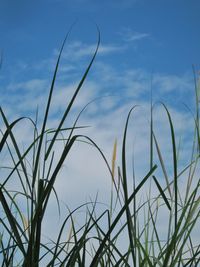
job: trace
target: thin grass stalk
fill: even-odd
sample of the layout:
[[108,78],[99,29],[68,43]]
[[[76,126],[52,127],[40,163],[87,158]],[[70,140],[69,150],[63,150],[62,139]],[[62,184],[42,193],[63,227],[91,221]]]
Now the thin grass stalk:
[[91,267],[95,266],[95,264],[97,264],[99,257],[101,254],[104,246],[109,236],[112,232],[116,226],[122,216],[126,210],[127,206],[128,205],[129,205],[135,196],[142,187],[147,180],[152,174],[156,169],[157,167],[155,164],[153,167],[147,174],[136,188],[134,192],[130,195],[127,201],[120,211],[119,212],[112,224],[110,228],[106,234],[94,257],[90,266]]
[[60,129],[61,129],[62,126],[68,115],[69,111],[70,111],[73,104],[84,82],[87,76],[94,61],[97,54],[100,43],[100,32],[97,26],[98,34],[98,40],[95,52],[84,74],[74,94],[71,99],[70,103],[68,105],[66,110],[65,111],[57,129],[49,146],[45,156],[45,160],[47,159],[55,141]]
[[60,62],[61,56],[66,42],[71,31],[73,25],[72,25],[65,38],[62,44],[58,57],[56,64],[50,89],[47,103],[46,107],[45,114],[43,121],[41,133],[41,137],[40,137],[37,151],[36,156],[34,168],[33,173],[33,177],[32,186],[33,188],[35,183],[37,171],[38,170],[39,162],[42,146],[47,121],[50,107],[52,96],[54,89],[55,82],[57,75],[58,69]]
[[126,216],[127,220],[128,232],[130,244],[132,257],[132,261],[134,262],[135,256],[134,249],[133,232],[134,232],[133,227],[130,210],[128,205],[126,205],[126,204],[128,201],[128,188],[127,183],[126,164],[126,140],[128,124],[131,113],[135,108],[134,106],[129,112],[126,122],[124,133],[122,148],[122,171],[123,183],[124,199],[125,203],[126,207]]
[[[29,187],[30,192],[31,191],[31,187],[30,186],[27,172],[24,164],[23,161],[19,148],[17,144],[17,142],[11,130],[13,126],[18,122],[23,119],[30,119],[26,117],[23,117],[19,119],[14,122],[14,125],[12,123],[11,126],[10,126],[5,115],[3,111],[0,106],[0,111],[5,124],[8,131],[8,133],[11,139],[16,152],[19,159],[19,161],[23,170],[24,175],[27,183]],[[5,143],[7,137],[1,141],[1,145],[0,152]],[[24,184],[22,183],[24,182],[20,181],[22,185]],[[30,120],[32,121],[31,118]],[[6,136],[6,133],[5,134]]]
[[[197,192],[197,187],[191,195],[187,203],[188,204],[184,206],[178,222],[177,225],[176,230],[175,230],[168,246],[167,247],[166,253],[164,261],[164,266],[167,266],[168,262],[169,262],[171,253],[174,251],[174,243],[175,245],[178,241],[178,237],[180,237],[183,235],[178,235],[178,232],[180,228],[183,221],[185,215],[189,207],[189,211],[191,209],[190,207],[190,203],[193,203],[194,200]],[[174,258],[174,254],[173,252],[172,258]]]
[[53,257],[52,262],[51,260],[47,267],[54,266],[54,262],[56,258],[61,253],[65,246],[61,248],[62,249],[58,252],[60,242],[62,234],[63,234],[64,228],[67,222],[70,218],[72,218],[73,213],[74,213],[81,208],[87,205],[92,204],[91,202],[88,202],[79,206],[75,209],[73,211],[69,212],[69,214],[65,219],[61,227],[58,235],[57,240],[55,247],[54,254],[53,252]]
[[150,204],[150,200],[148,203],[149,212],[150,212],[151,219],[153,226],[152,235],[151,240],[152,240],[150,248],[150,250],[152,245],[153,256],[153,260],[156,267],[157,260],[155,256],[154,249],[154,233],[156,237],[156,242],[158,246],[160,252],[161,251],[162,251],[161,243],[160,241],[158,232],[156,226],[158,211],[158,204],[156,207],[155,218],[154,220],[154,215],[151,209],[152,209],[151,205]]
[[[11,227],[11,231],[13,231],[14,235],[14,237],[19,247],[19,248],[23,255],[25,255],[25,248],[24,248],[20,233],[19,234],[18,228],[23,235],[23,232],[20,226],[17,222],[12,213],[5,198],[1,188],[0,189],[0,200],[4,210],[10,226]],[[5,228],[5,225],[1,218],[1,221],[4,225]],[[6,227],[8,232],[10,232],[7,227]]]
[[[133,211],[134,217],[133,215],[133,220],[134,226],[133,224],[133,229],[134,233],[133,231],[134,247],[134,262],[133,260],[134,267],[136,267],[137,261],[137,248],[136,244],[137,228],[137,218],[136,213],[137,215],[136,210],[136,195],[135,198],[133,200]],[[133,192],[135,191],[136,187],[136,182],[135,171],[134,154],[134,148],[133,150],[132,165],[132,169],[133,185]]]
[[[174,129],[172,121],[171,116],[165,104],[163,104],[164,107],[167,113],[168,119],[170,124],[171,136],[172,145],[173,157],[173,162],[174,180],[174,194],[175,198],[174,203],[175,211],[174,227],[174,231],[176,231],[177,224],[178,218],[178,183],[177,164],[177,154],[175,136]],[[175,254],[176,245],[176,241],[174,244],[174,252]]]
[[197,129],[196,127],[197,135],[197,142],[198,144],[197,151],[200,152],[200,147],[199,128],[200,130],[199,123],[199,104],[200,100],[199,98],[200,96],[198,90],[197,82],[196,71],[194,65],[192,66],[193,68],[194,83],[195,87],[195,97],[196,103],[195,101],[196,107],[195,105],[196,111],[196,117]]
[[157,156],[158,154],[159,161],[161,165],[162,171],[166,182],[167,188],[168,191],[171,198],[172,198],[171,187],[170,189],[170,184],[166,169],[163,158],[162,157],[162,156],[159,146],[157,139],[154,133],[153,132],[153,136],[155,145],[157,152]]
[[[26,189],[23,183],[23,180],[20,172],[18,168],[16,170],[18,176],[20,180],[20,182],[22,186],[24,193],[26,193],[28,188]],[[15,167],[16,163],[15,160],[10,147],[9,148],[9,144],[7,142],[7,141],[5,142],[10,156],[12,161]],[[4,183],[0,185],[2,188],[5,188],[5,181],[4,179]],[[23,173],[23,170],[22,171]]]

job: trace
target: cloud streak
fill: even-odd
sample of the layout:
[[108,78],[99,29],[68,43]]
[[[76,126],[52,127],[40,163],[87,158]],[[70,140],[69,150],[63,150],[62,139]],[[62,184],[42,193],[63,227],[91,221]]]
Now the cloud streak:
[[119,33],[119,34],[125,42],[136,42],[141,40],[150,38],[152,36],[148,33],[143,33],[135,31],[134,31],[130,28],[122,28],[122,29]]
[[[71,43],[70,43],[67,48],[65,52],[63,53],[63,57],[74,61],[75,60],[81,59],[87,56],[91,56],[94,52],[96,48],[96,44],[89,44],[83,43],[79,41],[75,41]],[[118,53],[121,52],[127,48],[124,46],[115,45],[111,44],[106,44],[102,45],[102,43],[99,47],[98,52],[98,56],[102,56],[107,55],[118,52]],[[56,49],[55,54],[57,56],[59,52]]]
[[[103,151],[110,165],[112,158],[112,152],[115,138],[118,142],[116,165],[121,165],[121,148],[124,128],[127,115],[131,107],[137,104],[138,106],[132,114],[128,130],[127,143],[127,169],[129,193],[132,189],[132,158],[134,153],[134,160],[137,185],[149,169],[149,140],[150,126],[149,122],[150,100],[150,82],[151,74],[143,69],[128,68],[121,70],[104,62],[99,60],[91,71],[92,75],[88,77],[75,103],[70,116],[64,126],[67,127],[71,126],[81,109],[93,98],[99,98],[88,106],[81,116],[78,125],[89,125],[90,127],[75,132],[88,136],[94,140]],[[93,146],[81,142],[77,142],[64,163],[55,183],[55,188],[60,199],[72,209],[86,201],[95,198],[98,191],[98,199],[104,206],[109,205],[111,186],[111,177],[101,156]],[[41,79],[28,79],[16,84],[7,84],[6,93],[1,99],[3,105],[8,110],[11,121],[19,115],[34,114],[37,103],[42,111],[46,103],[49,84],[48,77]],[[190,77],[186,73],[180,76],[160,73],[154,73],[153,78],[154,102],[161,99],[169,100],[169,94],[174,91],[184,93],[193,88]],[[178,139],[184,140],[179,160],[181,169],[187,165],[188,156],[192,146],[192,139],[188,138],[192,133],[193,121],[190,115],[173,103],[169,105]],[[60,118],[68,103],[79,81],[76,79],[72,82],[66,83],[65,73],[61,72],[54,91],[48,124],[49,128],[56,127]],[[166,166],[168,174],[171,180],[173,165],[169,123],[166,115],[161,105],[157,104],[154,110],[154,128]],[[22,147],[26,147],[26,143],[32,139],[32,129],[29,124],[26,129],[20,125],[13,130]],[[45,231],[48,236],[54,232],[47,222],[51,220],[53,225],[59,225],[52,211],[52,205],[55,209],[55,200],[52,196],[50,203],[51,207],[48,211],[45,223]],[[76,47],[79,52],[77,58],[82,59],[91,54],[92,44],[89,49],[80,50],[83,44],[78,43],[70,48],[75,54]],[[64,141],[57,141],[55,147],[55,165],[63,148]],[[157,175],[162,185],[165,186],[164,177],[159,169]],[[116,52],[115,49],[106,47],[101,53],[108,53]],[[67,55],[63,60],[63,65],[67,67]],[[7,164],[6,156],[1,162]],[[154,187],[153,195],[157,193]],[[106,94],[105,98],[98,99]],[[62,134],[67,138],[67,133]],[[159,158],[155,157],[155,163]],[[114,96],[107,96],[112,93]],[[144,188],[143,195],[146,192]]]

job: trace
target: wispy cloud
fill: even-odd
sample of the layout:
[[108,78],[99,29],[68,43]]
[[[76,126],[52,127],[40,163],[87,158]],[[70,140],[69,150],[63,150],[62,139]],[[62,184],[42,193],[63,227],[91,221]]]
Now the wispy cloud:
[[[130,124],[128,142],[127,158],[131,158],[133,152],[132,148],[134,142],[135,162],[137,169],[138,178],[142,177],[149,165],[148,153],[144,152],[149,149],[149,119],[148,117],[150,105],[150,85],[151,75],[148,71],[141,69],[128,68],[120,70],[116,67],[101,61],[95,62],[95,66],[92,70],[93,75],[88,77],[73,107],[71,115],[65,126],[69,126],[80,110],[90,101],[95,98],[102,96],[113,94],[114,96],[106,97],[95,101],[85,110],[80,119],[80,125],[90,125],[91,127],[82,131],[95,140],[103,150],[108,158],[111,158],[112,148],[116,137],[120,146],[124,125],[129,109],[137,103],[139,106],[134,113],[134,118]],[[104,165],[103,161],[99,164],[99,157],[98,153],[85,145],[76,145],[76,147],[67,164],[68,177],[75,177],[74,179],[66,178],[62,173],[57,183],[58,193],[65,202],[71,201],[75,205],[82,203],[89,194],[103,188],[102,192],[109,191],[110,182],[106,168],[102,171]],[[49,86],[48,78],[44,76],[44,79],[28,79],[16,84],[12,83],[7,85],[5,92],[7,93],[1,97],[2,107],[6,106],[7,114],[12,119],[27,113],[34,114],[38,103],[41,111],[46,103]],[[153,96],[155,101],[162,99],[168,100],[168,94],[172,92],[176,100],[178,94],[183,95],[192,89],[192,78],[185,74],[181,75],[172,75],[160,73],[153,74]],[[67,83],[64,79],[65,74],[61,72],[60,77],[61,81],[57,81],[51,105],[51,115],[48,121],[49,128],[56,126],[60,116],[65,109],[79,81],[76,78],[73,82]],[[161,148],[167,150],[165,156],[170,170],[170,147],[165,144],[170,144],[169,135],[169,127],[163,110],[160,107],[155,110],[154,117],[156,130]],[[189,150],[191,141],[184,137],[192,127],[192,120],[188,114],[179,108],[179,105],[173,105],[170,94],[170,110],[172,111],[177,133],[182,136],[187,151]],[[82,49],[82,43],[76,43],[71,47],[71,51],[78,50],[78,58],[92,54],[90,50],[94,49],[93,44],[89,48],[85,47]],[[32,136],[23,129],[19,127],[17,134],[20,140],[26,140],[28,136]],[[107,46],[101,48],[101,53],[110,53],[116,51],[116,46]],[[91,167],[89,174],[87,168],[84,167],[89,163]],[[80,192],[75,185],[80,177],[79,184]],[[62,186],[66,181],[68,185],[66,188]],[[59,152],[62,148],[62,144],[59,144]],[[63,66],[68,66],[66,59]],[[92,180],[88,178],[91,174]],[[120,156],[117,161],[120,162]],[[85,186],[85,190],[81,189]],[[69,193],[73,191],[73,195]]]
[[124,41],[129,42],[134,42],[139,41],[143,39],[149,38],[151,34],[143,32],[139,32],[135,31],[130,28],[122,28],[122,29],[119,33],[122,37]]
[[[68,59],[75,60],[86,57],[87,56],[91,56],[94,52],[96,48],[97,45],[95,44],[88,44],[77,41],[74,41],[68,45],[63,55],[63,57],[65,57]],[[127,48],[124,46],[115,45],[111,44],[101,44],[98,50],[98,56],[102,56],[118,52],[121,52]],[[55,50],[53,54],[58,55],[58,50]]]
[[[127,165],[128,187],[131,191],[132,185],[132,157],[134,152],[134,159],[136,180],[138,184],[149,169],[149,117],[150,103],[149,94],[150,74],[146,70],[128,68],[120,72],[118,68],[102,62],[97,64],[93,70],[93,76],[89,76],[82,89],[72,110],[71,115],[64,126],[71,126],[80,110],[91,100],[106,94],[115,92],[115,96],[107,97],[94,101],[81,115],[78,125],[88,125],[92,127],[81,130],[80,134],[86,135],[93,139],[103,151],[111,165],[114,140],[118,139],[118,145],[116,165],[121,165],[121,146],[125,122],[130,108],[136,104],[138,105],[131,117],[127,135]],[[60,199],[72,209],[83,203],[91,197],[93,201],[98,191],[98,201],[108,205],[110,199],[111,177],[101,156],[95,148],[85,143],[77,142],[64,163],[55,183],[55,189]],[[9,111],[9,118],[15,118],[32,110],[34,113],[37,103],[44,109],[48,91],[48,77],[44,79],[28,79],[19,83],[7,85],[6,89],[7,95],[2,96],[1,100]],[[172,152],[169,122],[162,106],[157,105],[154,111],[154,129],[166,167],[169,177],[173,169]],[[175,105],[169,107],[172,115],[178,140],[181,135],[183,150],[180,150],[179,159],[179,169],[188,165],[187,159],[192,147],[192,139],[187,137],[193,126],[193,121],[190,115]],[[164,98],[170,92],[174,90],[182,93],[188,90],[189,80],[187,75],[173,75],[158,73],[153,76],[153,84],[157,90],[154,98],[155,102],[160,98]],[[75,89],[78,82],[76,79],[73,83],[63,84],[58,82],[54,91],[51,108],[51,115],[48,120],[48,128],[56,127],[60,117]],[[51,198],[49,203],[51,208],[48,209],[44,222],[44,231],[47,236],[53,238],[55,227],[59,226],[55,213],[56,208],[54,198]],[[27,126],[23,124],[17,125],[13,131],[17,140],[22,143],[22,147],[26,147],[25,142],[31,141],[33,129],[29,122]],[[58,160],[63,148],[63,141],[57,141],[54,147],[55,153],[54,160]],[[165,186],[163,175],[158,175],[162,172],[158,170],[157,175],[161,180],[161,184]],[[8,161],[3,160],[2,164],[8,165]],[[156,194],[156,189],[152,187],[152,193]],[[180,182],[185,178],[180,176]],[[66,206],[62,205],[62,211]],[[162,235],[165,230],[161,229]],[[155,156],[154,161],[158,161]],[[66,133],[62,134],[67,137]]]
[[[97,44],[89,44],[78,41],[73,41],[72,43],[67,43],[65,48],[62,54],[61,63],[59,67],[59,73],[65,73],[65,75],[69,72],[71,77],[75,75],[76,77],[77,69],[77,63],[81,70],[80,61],[88,61],[92,56],[96,50]],[[40,71],[45,72],[50,72],[54,71],[58,55],[60,51],[56,48],[54,49],[52,54],[49,58],[43,59],[34,63],[30,66],[25,63],[20,62],[18,69],[24,70],[25,67],[31,71],[31,69],[36,72]],[[128,47],[124,45],[108,44],[100,44],[98,51],[98,58],[108,56],[117,53],[123,53]]]
[[165,92],[165,93],[173,91],[174,92],[180,92],[183,90],[187,91],[187,90],[191,92],[191,86],[192,82],[191,78],[192,77],[187,74],[183,75],[166,75],[158,73],[154,75],[153,80],[155,85],[162,88],[163,92]]
[[18,94],[20,91],[20,93],[25,90],[31,91],[35,91],[39,92],[43,91],[45,86],[46,86],[46,80],[38,79],[32,79],[30,80],[18,83],[12,83],[8,85],[7,89],[11,91],[18,91]]

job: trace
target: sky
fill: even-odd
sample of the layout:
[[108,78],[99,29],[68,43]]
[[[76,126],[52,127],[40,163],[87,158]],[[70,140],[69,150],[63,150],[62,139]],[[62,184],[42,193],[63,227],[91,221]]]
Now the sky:
[[[131,121],[128,136],[129,148],[127,152],[130,162],[134,147],[136,171],[139,179],[144,176],[149,167],[149,114],[151,90],[152,88],[153,102],[157,102],[155,112],[155,125],[161,148],[165,151],[164,156],[170,174],[171,160],[169,130],[166,114],[158,103],[160,100],[168,106],[173,115],[177,136],[181,137],[183,150],[180,159],[180,169],[188,163],[187,155],[191,150],[191,141],[188,137],[192,134],[193,121],[189,109],[194,110],[194,93],[193,66],[198,72],[199,68],[200,18],[200,2],[196,0],[122,0],[78,0],[68,1],[60,0],[24,1],[0,0],[0,51],[2,51],[2,65],[0,71],[0,104],[11,121],[21,116],[34,116],[38,106],[41,121],[57,58],[63,41],[69,29],[73,26],[63,52],[56,82],[48,125],[50,127],[55,127],[94,53],[98,39],[97,25],[100,31],[101,44],[92,68],[74,105],[66,126],[70,126],[74,119],[83,107],[90,101],[98,97],[83,113],[80,120],[80,125],[90,125],[91,127],[80,132],[93,138],[105,153],[107,159],[111,162],[114,140],[118,139],[118,161],[120,165],[120,148],[126,117],[131,107],[135,105],[139,106],[136,110]],[[74,207],[99,192],[99,197],[104,199],[104,193],[110,190],[110,178],[103,161],[97,152],[84,144],[79,144],[74,149],[63,169],[69,173],[66,177],[61,173],[56,185],[63,201]],[[31,140],[31,126],[27,123],[26,127],[16,127],[16,132],[19,142],[25,143]],[[58,151],[62,146],[58,144]]]
[[49,57],[53,49],[58,48],[69,28],[77,19],[78,23],[73,31],[72,38],[86,43],[96,43],[96,37],[95,22],[101,30],[102,45],[125,48],[120,53],[109,56],[109,61],[116,64],[122,63],[131,67],[139,67],[144,68],[149,71],[157,71],[166,73],[181,74],[191,68],[191,64],[197,64],[198,59],[199,27],[199,12],[200,6],[199,1],[193,0],[189,1],[171,0],[167,1],[161,0],[148,1],[144,0],[104,1],[74,0],[76,1],[48,0],[31,2],[21,0],[16,3],[11,0],[1,0],[1,19],[0,23],[1,35],[0,39],[5,59],[5,65],[20,61],[32,62],[41,60],[45,57]]

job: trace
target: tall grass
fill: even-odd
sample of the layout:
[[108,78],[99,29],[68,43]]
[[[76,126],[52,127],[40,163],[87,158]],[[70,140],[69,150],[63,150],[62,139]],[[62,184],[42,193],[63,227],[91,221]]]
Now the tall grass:
[[[115,141],[111,166],[97,144],[87,136],[74,134],[77,128],[83,128],[77,123],[82,110],[71,128],[63,128],[66,120],[96,57],[100,42],[99,32],[96,49],[81,80],[55,129],[48,129],[48,121],[59,64],[67,37],[63,43],[57,61],[48,97],[41,129],[37,126],[38,117],[34,120],[26,117],[17,118],[14,122],[9,122],[4,110],[0,108],[2,131],[2,137],[0,143],[0,151],[8,153],[10,158],[8,162],[9,166],[1,166],[0,197],[1,208],[0,225],[0,261],[2,267],[15,266],[31,267],[48,266],[135,266],[163,267],[198,266],[200,249],[199,245],[194,243],[192,232],[199,222],[199,180],[198,176],[200,144],[199,123],[199,100],[197,77],[195,77],[196,109],[194,116],[194,135],[193,146],[189,160],[189,164],[180,171],[178,167],[178,151],[173,119],[167,107],[162,104],[168,119],[173,161],[171,165],[172,178],[168,173],[161,149],[154,129],[153,118],[154,106],[151,102],[150,123],[150,140],[150,167],[144,178],[140,178],[140,184],[136,183],[135,173],[133,167],[133,189],[130,193],[126,156],[127,152],[127,134],[129,121],[136,107],[131,108],[125,123],[123,138],[121,160],[121,166],[116,166],[117,143]],[[97,208],[98,198],[93,201],[86,203],[69,212],[63,222],[55,240],[44,241],[42,227],[51,195],[54,194],[57,200],[58,210],[60,210],[59,198],[54,187],[55,182],[63,164],[67,159],[68,155],[76,142],[81,140],[88,143],[95,147],[102,157],[109,171],[112,182],[110,208],[106,209],[100,213]],[[27,120],[31,122],[33,131],[32,140],[25,150],[20,146],[13,129]],[[55,145],[62,132],[65,140],[60,157],[55,159]],[[145,201],[138,201],[138,195],[144,187],[147,182],[151,185]],[[74,217],[77,212],[85,207],[85,219],[81,225],[76,223]],[[160,231],[159,216],[165,212],[165,234]],[[180,177],[184,177],[186,186],[185,192],[180,191],[179,184]],[[164,177],[166,185],[162,188],[159,177]],[[125,237],[126,251],[119,242]],[[157,195],[153,197],[152,192],[153,185],[157,190]],[[11,181],[14,181],[13,188],[10,188]]]

